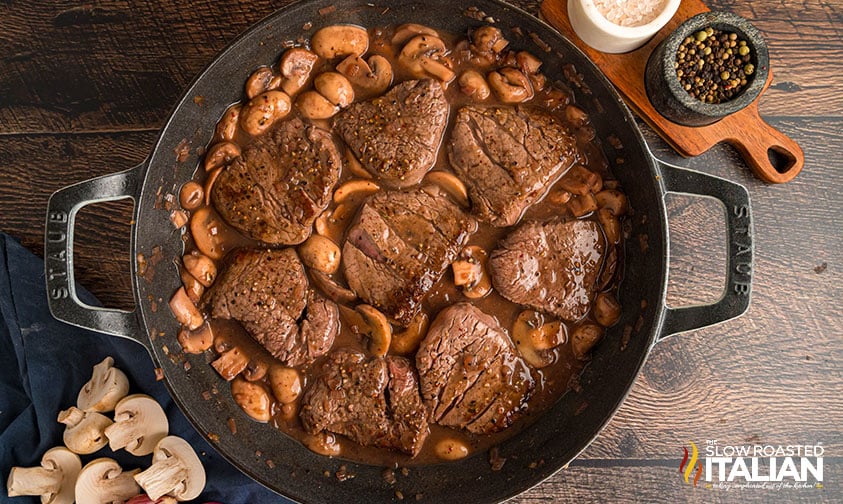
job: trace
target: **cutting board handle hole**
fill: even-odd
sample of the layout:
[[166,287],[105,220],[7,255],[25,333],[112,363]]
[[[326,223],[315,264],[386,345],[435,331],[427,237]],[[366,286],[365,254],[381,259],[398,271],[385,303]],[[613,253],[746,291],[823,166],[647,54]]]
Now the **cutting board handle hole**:
[[794,155],[782,147],[774,146],[767,149],[768,160],[778,173],[785,174],[796,164],[796,159]]

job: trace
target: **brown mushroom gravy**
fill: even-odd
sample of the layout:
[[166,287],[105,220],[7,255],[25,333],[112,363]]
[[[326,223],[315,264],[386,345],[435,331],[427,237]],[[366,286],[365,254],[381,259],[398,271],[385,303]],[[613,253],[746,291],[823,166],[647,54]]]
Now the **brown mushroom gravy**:
[[184,285],[170,305],[182,326],[179,341],[186,352],[208,352],[215,370],[232,385],[234,400],[256,421],[267,422],[319,453],[381,465],[431,463],[457,459],[491,447],[522,429],[574,386],[592,348],[620,315],[617,294],[627,200],[609,168],[586,112],[575,105],[572,90],[541,73],[541,60],[526,52],[513,50],[499,29],[487,25],[460,36],[417,25],[371,28],[333,26],[317,31],[305,45],[285,49],[275,64],[258,67],[246,82],[244,101],[231,106],[220,120],[196,176],[182,188],[180,202],[190,218],[181,272]]

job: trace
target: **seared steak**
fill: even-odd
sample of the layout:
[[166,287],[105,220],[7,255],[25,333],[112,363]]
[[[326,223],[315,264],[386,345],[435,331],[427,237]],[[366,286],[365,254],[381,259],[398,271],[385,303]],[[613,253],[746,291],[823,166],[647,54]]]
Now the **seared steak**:
[[429,432],[426,413],[419,394],[417,379],[409,361],[401,357],[368,358],[362,353],[345,349],[332,352],[321,366],[321,373],[307,388],[303,396],[300,418],[305,429],[312,434],[325,431],[344,435],[362,445],[392,448],[414,456],[418,453]]
[[603,235],[597,223],[590,221],[564,221],[555,219],[545,223],[533,222],[524,224],[507,236],[492,253],[488,262],[494,287],[501,295],[512,301],[556,316],[569,321],[576,321],[586,314],[595,289],[595,283],[603,262],[605,246]]
[[407,325],[418,312],[422,298],[441,277],[444,271],[456,257],[476,228],[476,222],[445,197],[435,197],[420,189],[406,191],[380,192],[372,196],[364,203],[348,233],[343,249],[343,268],[349,287],[361,298],[401,324]]
[[456,174],[466,183],[475,213],[483,220],[496,226],[503,227],[515,224],[525,209],[544,195],[549,185],[577,161],[575,138],[561,122],[546,112],[526,107],[495,107],[465,106],[458,111],[449,145],[449,159]]
[[345,141],[366,169],[385,186],[391,188],[404,188],[418,183],[435,162],[448,117],[449,106],[440,83],[430,79],[402,82],[385,94],[369,101],[354,103],[334,119],[334,128]]
[[339,315],[337,306],[309,289],[304,269],[295,251],[289,248],[281,250],[239,250],[234,253],[229,264],[206,295],[212,317],[238,320],[252,337],[283,363],[289,366],[308,364],[329,350],[339,330]]
[[314,220],[328,205],[342,166],[341,158],[330,132],[304,123],[298,117],[280,123],[245,147],[241,155],[222,171],[211,189],[211,195],[215,208],[227,222],[248,236],[266,243],[291,245],[303,242],[310,234]]
[[527,366],[518,354],[506,331],[499,325],[496,319],[469,303],[459,303],[442,310],[433,322],[416,355],[416,363],[419,373],[422,398],[428,410],[429,420],[444,426],[463,428],[478,434],[498,432],[509,426],[525,404],[534,384]]

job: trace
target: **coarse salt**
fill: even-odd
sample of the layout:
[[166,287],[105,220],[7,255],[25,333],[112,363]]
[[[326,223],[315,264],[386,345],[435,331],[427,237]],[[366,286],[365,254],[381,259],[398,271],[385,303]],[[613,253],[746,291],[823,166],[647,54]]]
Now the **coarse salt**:
[[646,25],[652,21],[664,10],[667,0],[592,0],[598,11],[608,20],[613,23],[620,26],[633,27]]

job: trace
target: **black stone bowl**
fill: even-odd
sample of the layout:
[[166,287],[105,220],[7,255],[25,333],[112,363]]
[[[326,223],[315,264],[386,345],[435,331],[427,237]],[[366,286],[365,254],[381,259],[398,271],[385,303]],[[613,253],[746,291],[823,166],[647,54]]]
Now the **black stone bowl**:
[[[744,18],[728,12],[712,11],[695,15],[682,24],[660,43],[650,56],[646,69],[645,80],[647,94],[654,108],[665,117],[676,123],[688,126],[701,126],[714,123],[726,116],[742,109],[755,100],[762,91],[769,73],[769,57],[767,45],[758,30]],[[745,40],[750,48],[751,62],[755,67],[755,72],[749,76],[747,84],[741,93],[727,101],[717,104],[705,103],[691,96],[682,88],[674,66],[676,55],[680,45],[685,38],[708,27],[730,33],[736,33],[740,39]]]

